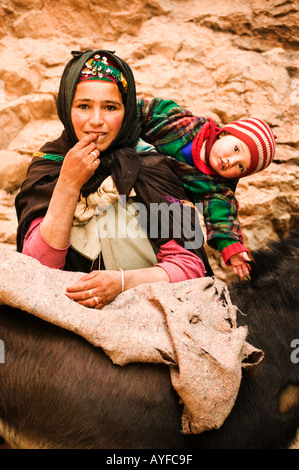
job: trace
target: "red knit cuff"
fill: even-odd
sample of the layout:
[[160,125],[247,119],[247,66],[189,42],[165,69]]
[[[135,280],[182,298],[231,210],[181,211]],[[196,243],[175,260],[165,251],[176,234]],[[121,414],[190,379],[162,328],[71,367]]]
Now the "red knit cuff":
[[249,253],[249,251],[242,243],[238,242],[234,243],[233,243],[222,250],[221,254],[224,261],[227,266],[230,266],[230,262],[229,260],[232,255],[242,252],[247,251],[245,252]]

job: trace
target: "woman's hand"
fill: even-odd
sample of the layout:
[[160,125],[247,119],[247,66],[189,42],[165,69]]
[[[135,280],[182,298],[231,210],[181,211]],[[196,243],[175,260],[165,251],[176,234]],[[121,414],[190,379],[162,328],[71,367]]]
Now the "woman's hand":
[[59,177],[61,181],[69,187],[73,187],[75,190],[80,191],[82,187],[94,173],[98,167],[100,163],[99,155],[100,153],[96,148],[95,140],[97,139],[97,134],[90,134],[83,137],[65,156]]
[[54,248],[59,249],[64,249],[69,245],[70,233],[74,214],[82,186],[92,176],[99,165],[99,152],[94,141],[98,136],[95,134],[91,134],[84,137],[69,151],[65,157],[56,186],[55,187],[45,217],[40,225],[40,232],[43,239]]
[[99,309],[113,300],[122,290],[122,275],[120,271],[108,271],[94,271],[80,278],[80,280],[75,284],[66,289],[66,295],[71,299],[86,307]]
[[[66,296],[86,307],[99,309],[113,301],[122,291],[122,275],[121,271],[104,270],[100,271],[94,271],[81,277],[77,283],[67,288],[66,292]],[[170,282],[169,276],[164,269],[157,265],[152,267],[139,269],[128,270],[124,271],[124,290],[130,289],[144,283],[159,282]]]

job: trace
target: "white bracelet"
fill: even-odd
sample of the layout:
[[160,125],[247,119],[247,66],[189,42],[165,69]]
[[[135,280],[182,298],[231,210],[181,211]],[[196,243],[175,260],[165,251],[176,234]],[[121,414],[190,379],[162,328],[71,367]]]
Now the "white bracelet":
[[119,268],[119,269],[121,273],[122,290],[123,293],[124,291],[124,274],[122,268]]

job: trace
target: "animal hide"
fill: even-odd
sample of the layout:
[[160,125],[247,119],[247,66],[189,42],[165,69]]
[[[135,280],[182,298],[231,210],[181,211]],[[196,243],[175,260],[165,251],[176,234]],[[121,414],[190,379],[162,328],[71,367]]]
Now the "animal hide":
[[246,342],[247,328],[236,326],[236,308],[231,302],[227,287],[222,281],[211,277],[192,280],[171,284],[163,282],[140,285],[119,295],[114,301],[100,310],[92,309],[82,306],[66,297],[65,293],[66,287],[76,282],[83,274],[52,269],[41,265],[38,261],[27,256],[1,247],[0,252],[0,302],[28,312],[54,324],[80,335],[96,347],[101,347],[114,363],[123,366],[131,362],[144,362],[163,363],[169,365],[172,384],[183,404],[182,429],[184,433],[198,433],[221,426],[233,407],[239,390],[243,367],[251,367],[262,361],[263,353]]

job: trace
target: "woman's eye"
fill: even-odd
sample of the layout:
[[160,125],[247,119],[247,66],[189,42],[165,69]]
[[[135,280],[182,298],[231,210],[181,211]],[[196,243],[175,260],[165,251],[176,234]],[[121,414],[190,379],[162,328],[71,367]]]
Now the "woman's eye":
[[239,148],[236,144],[234,147],[234,152],[237,153],[239,152]]
[[239,168],[242,173],[244,170],[244,166],[241,164],[239,164]]
[[112,112],[116,110],[116,107],[113,105],[107,105],[105,109],[110,112]]
[[87,104],[80,104],[78,107],[82,110],[87,110],[89,108]]

